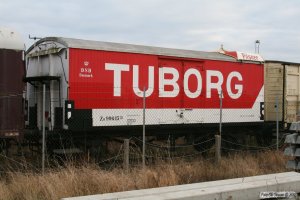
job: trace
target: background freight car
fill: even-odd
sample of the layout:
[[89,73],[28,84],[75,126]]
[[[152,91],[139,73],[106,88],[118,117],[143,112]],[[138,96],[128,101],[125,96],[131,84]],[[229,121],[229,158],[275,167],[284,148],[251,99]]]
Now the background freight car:
[[[225,132],[243,137],[248,134],[256,134],[261,133],[265,126],[263,119],[264,85],[263,81],[264,77],[263,60],[259,55],[234,52],[204,52],[134,45],[91,41],[66,38],[44,38],[30,47],[26,54],[27,71],[24,79],[27,83],[27,99],[29,107],[29,114],[27,120],[27,133],[39,132],[42,127],[42,119],[45,118],[49,136],[57,133],[70,134],[77,138],[88,138],[92,141],[104,135],[115,136],[121,135],[128,137],[135,135],[140,135],[142,124],[142,105],[143,87],[146,87],[147,104],[146,115],[147,135],[162,135],[191,136],[195,141],[199,138],[211,137],[219,131],[220,91],[223,90],[223,119]],[[43,86],[46,85],[46,112],[42,114]]]
[[9,140],[14,139],[19,137],[24,126],[23,102],[22,101],[23,97],[24,85],[21,81],[24,75],[25,67],[23,59],[24,55],[24,43],[20,35],[15,31],[11,29],[5,28],[0,28],[0,151],[8,145]]
[[278,104],[279,114],[278,118],[282,125],[287,129],[292,122],[300,121],[298,117],[300,109],[300,63],[296,63],[280,61],[275,61],[269,60],[265,62],[265,121],[274,122],[277,120],[275,105]]

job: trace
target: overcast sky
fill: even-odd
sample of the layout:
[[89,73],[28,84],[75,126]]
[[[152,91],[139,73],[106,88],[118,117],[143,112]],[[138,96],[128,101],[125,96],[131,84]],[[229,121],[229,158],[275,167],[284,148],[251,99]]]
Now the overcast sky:
[[57,36],[103,41],[127,43],[206,51],[217,51],[223,43],[225,50],[234,50],[244,52],[254,52],[256,40],[260,40],[260,53],[266,59],[300,62],[300,0],[254,0],[248,1],[240,0],[122,0],[18,0],[0,0],[0,26],[10,27],[21,33],[26,43],[27,48],[34,42],[28,39],[28,35],[40,37]]

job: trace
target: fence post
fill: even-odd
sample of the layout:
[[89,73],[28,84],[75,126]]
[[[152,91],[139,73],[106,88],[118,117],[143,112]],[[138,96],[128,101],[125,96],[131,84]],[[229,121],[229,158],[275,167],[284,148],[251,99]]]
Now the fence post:
[[127,173],[129,170],[129,139],[124,139],[124,154],[123,167]]
[[220,163],[221,157],[221,136],[219,135],[215,135],[215,149],[216,147],[215,152],[215,163],[218,164]]
[[145,91],[146,93],[145,89],[146,90],[144,86],[143,91],[143,145],[142,160],[142,164],[144,169],[145,167],[145,117],[146,101],[146,96]]

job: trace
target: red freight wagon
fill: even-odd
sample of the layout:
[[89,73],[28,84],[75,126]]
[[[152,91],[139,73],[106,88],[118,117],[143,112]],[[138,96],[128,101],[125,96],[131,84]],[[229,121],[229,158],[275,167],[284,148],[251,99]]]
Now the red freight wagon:
[[[26,56],[27,68],[25,80],[27,84],[27,99],[29,107],[27,122],[28,128],[41,130],[43,116],[46,120],[46,127],[50,130],[67,130],[76,132],[85,131],[98,134],[113,134],[112,130],[118,130],[118,133],[133,133],[141,128],[143,121],[143,97],[145,89],[146,103],[146,124],[153,133],[171,130],[173,134],[178,130],[200,134],[208,130],[193,128],[200,127],[218,127],[220,116],[220,93],[223,93],[222,99],[223,119],[224,126],[232,124],[244,127],[263,124],[264,82],[264,75],[263,60],[259,55],[236,52],[206,52],[123,44],[54,37],[40,40],[29,49]],[[42,114],[43,90],[43,84],[46,84],[46,112]]]

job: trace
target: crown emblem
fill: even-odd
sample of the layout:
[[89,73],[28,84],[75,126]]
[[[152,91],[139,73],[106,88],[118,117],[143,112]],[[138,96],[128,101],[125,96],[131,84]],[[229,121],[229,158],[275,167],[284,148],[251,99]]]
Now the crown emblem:
[[84,66],[88,66],[89,64],[89,62],[88,61],[84,61]]

